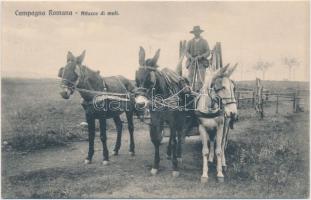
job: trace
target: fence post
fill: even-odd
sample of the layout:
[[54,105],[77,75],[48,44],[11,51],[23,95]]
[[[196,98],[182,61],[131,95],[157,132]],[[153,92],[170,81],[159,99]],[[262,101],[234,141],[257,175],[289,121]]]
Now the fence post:
[[300,98],[301,100],[300,96],[300,92],[301,91],[297,90],[296,97],[296,112],[298,112],[302,111],[301,107],[300,106]]
[[276,99],[277,97],[276,102],[276,114],[278,114],[278,109],[279,99],[279,95],[277,93]]
[[294,92],[293,94],[293,101],[292,99],[293,103],[293,112],[296,112],[296,96]]
[[268,90],[265,94],[265,98],[266,96],[265,100],[268,101],[269,99],[269,94]]
[[237,92],[237,108],[241,107],[240,106],[240,92]]
[[255,102],[255,91],[253,91],[252,98],[252,105],[254,108]]
[[263,119],[263,101],[264,103],[263,94],[263,85],[261,84],[261,80],[258,78],[256,78],[256,88],[253,94],[253,104],[255,108],[256,112],[257,113],[259,114],[261,119]]

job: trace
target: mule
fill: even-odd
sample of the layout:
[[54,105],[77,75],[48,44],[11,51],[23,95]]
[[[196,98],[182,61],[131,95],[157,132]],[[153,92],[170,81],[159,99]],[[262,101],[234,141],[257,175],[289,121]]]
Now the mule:
[[202,148],[203,164],[203,171],[201,179],[202,182],[207,182],[208,178],[208,161],[213,162],[215,153],[216,155],[216,159],[217,177],[218,181],[223,182],[224,179],[223,170],[226,166],[225,152],[228,141],[229,128],[233,128],[233,124],[237,119],[237,106],[234,93],[235,89],[234,81],[230,80],[230,76],[236,68],[236,65],[230,69],[228,65],[216,71],[209,69],[207,70],[204,84],[200,92],[197,102],[196,114],[199,120],[199,130],[203,146]]
[[164,123],[168,124],[170,131],[170,145],[167,152],[169,157],[171,158],[173,169],[173,176],[177,177],[179,175],[178,162],[177,156],[180,151],[183,132],[183,124],[185,124],[186,116],[186,111],[181,109],[181,105],[183,104],[184,96],[191,90],[188,90],[187,83],[185,79],[169,69],[158,70],[157,60],[158,60],[160,53],[160,48],[155,54],[153,58],[149,59],[145,59],[145,52],[144,48],[140,47],[139,56],[139,68],[136,72],[135,77],[136,85],[137,89],[135,93],[135,102],[138,108],[143,108],[149,106],[151,120],[150,127],[150,137],[155,149],[154,156],[154,160],[151,171],[151,175],[157,175],[159,168],[160,158],[159,147],[161,143],[162,133]]
[[85,56],[85,51],[84,51],[80,56],[76,57],[69,51],[67,55],[67,62],[64,67],[60,68],[58,76],[62,79],[61,84],[61,89],[60,94],[62,98],[69,99],[76,89],[78,90],[82,99],[82,105],[85,111],[85,116],[88,127],[88,135],[89,145],[87,158],[85,160],[85,164],[91,164],[94,153],[95,127],[95,120],[98,119],[100,127],[100,137],[103,148],[103,164],[107,166],[109,159],[109,152],[107,147],[106,124],[106,119],[112,118],[116,126],[117,134],[116,143],[114,149],[114,155],[118,155],[121,146],[122,126],[120,115],[125,112],[128,124],[128,128],[130,137],[129,153],[135,156],[134,130],[133,119],[133,115],[135,111],[133,101],[126,101],[125,103],[121,103],[118,101],[109,100],[105,99],[100,102],[110,106],[103,108],[99,106],[93,101],[102,94],[102,91],[113,94],[118,93],[129,95],[134,90],[135,86],[127,79],[122,76],[105,77],[101,77],[99,71],[94,71],[82,64]]

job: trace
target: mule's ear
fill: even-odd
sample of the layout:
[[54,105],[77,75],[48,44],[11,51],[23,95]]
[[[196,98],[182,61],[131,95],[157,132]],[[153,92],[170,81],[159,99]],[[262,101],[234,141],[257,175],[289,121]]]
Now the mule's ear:
[[226,75],[228,77],[230,77],[237,67],[238,63],[237,62],[234,66],[227,70]]
[[140,66],[144,66],[145,64],[145,51],[143,47],[140,47],[139,54],[139,64]]
[[59,69],[58,76],[58,77],[62,78],[63,73],[64,69],[64,67],[62,67]]
[[82,66],[76,65],[75,68],[75,70],[74,70],[78,77],[82,76],[81,75],[81,68],[80,67]]
[[152,57],[152,62],[154,66],[156,65],[160,55],[160,49],[158,49],[155,54],[153,58]]
[[229,64],[227,64],[227,65],[217,70],[214,75],[214,78],[216,78],[223,75],[225,73],[229,66]]
[[85,56],[86,50],[84,50],[81,55],[77,57],[77,64],[81,65],[83,61]]
[[226,73],[230,66],[230,63],[229,63],[223,67],[220,71],[221,72],[221,76],[226,75]]
[[226,70],[227,72],[228,67],[229,69],[230,63],[229,63],[222,68],[224,73]]
[[68,51],[67,56],[67,63],[73,61],[75,61],[76,58],[75,57],[70,51]]

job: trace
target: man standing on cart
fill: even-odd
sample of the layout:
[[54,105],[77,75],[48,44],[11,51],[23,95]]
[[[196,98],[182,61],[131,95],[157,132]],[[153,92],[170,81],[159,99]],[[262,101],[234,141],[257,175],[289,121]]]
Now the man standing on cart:
[[206,69],[209,65],[208,56],[209,58],[210,52],[210,51],[208,43],[200,34],[205,31],[200,29],[200,26],[194,26],[192,31],[189,32],[193,34],[194,34],[194,38],[187,42],[186,53],[187,60],[186,67],[189,71],[188,76],[193,92],[194,91],[198,92],[201,88],[203,86],[205,75]]

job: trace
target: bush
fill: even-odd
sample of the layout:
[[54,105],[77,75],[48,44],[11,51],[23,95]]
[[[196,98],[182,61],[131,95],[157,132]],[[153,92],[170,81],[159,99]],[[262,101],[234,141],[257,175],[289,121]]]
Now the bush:
[[57,108],[48,104],[47,106],[40,107],[40,112],[38,112],[38,106],[33,106],[27,107],[17,111],[11,114],[9,121],[11,129],[10,137],[8,138],[8,142],[14,149],[21,150],[31,150],[40,149],[52,146],[63,145],[70,140],[85,137],[77,122],[76,124],[66,124],[64,112],[62,108]]
[[303,188],[298,185],[301,184],[294,181],[298,174],[305,171],[303,164],[305,158],[299,152],[301,151],[297,147],[297,141],[292,133],[293,133],[293,127],[291,126],[290,119],[279,120],[280,118],[271,118],[264,122],[265,127],[261,127],[260,123],[256,124],[252,127],[246,130],[246,134],[243,141],[229,141],[226,153],[227,157],[228,168],[227,175],[231,180],[250,181],[258,182],[267,191],[273,190],[275,194],[283,194],[287,188],[292,188],[294,191]]

